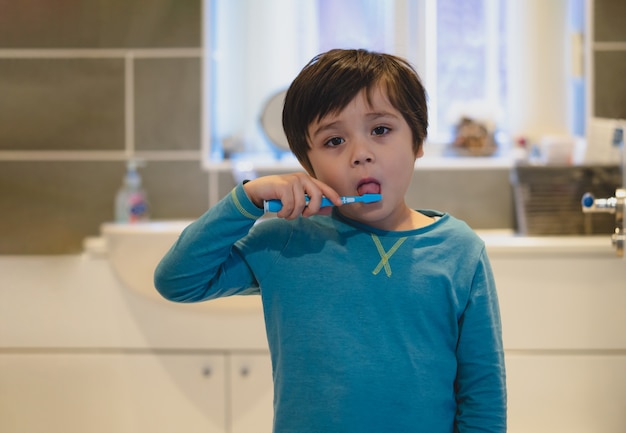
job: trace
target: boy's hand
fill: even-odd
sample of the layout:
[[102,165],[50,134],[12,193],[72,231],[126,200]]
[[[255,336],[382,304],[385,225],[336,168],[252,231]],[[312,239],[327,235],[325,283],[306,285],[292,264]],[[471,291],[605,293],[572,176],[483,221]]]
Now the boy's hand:
[[[252,202],[259,208],[263,208],[264,200],[279,199],[282,203],[282,209],[276,214],[279,218],[294,219],[300,216],[310,216],[316,214],[330,212],[330,208],[325,208],[320,212],[321,199],[324,196],[338,206],[342,204],[339,194],[326,184],[303,172],[280,175],[263,176],[244,184],[244,190]],[[305,199],[305,195],[309,196],[308,206]]]

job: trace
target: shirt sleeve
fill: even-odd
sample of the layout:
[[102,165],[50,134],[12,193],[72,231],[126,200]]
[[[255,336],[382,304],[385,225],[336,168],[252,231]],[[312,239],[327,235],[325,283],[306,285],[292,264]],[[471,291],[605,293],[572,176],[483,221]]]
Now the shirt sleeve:
[[188,226],[159,263],[154,273],[154,283],[158,292],[167,299],[178,302],[194,302],[238,294],[248,294],[259,290],[254,276],[236,247],[236,243],[247,234],[256,221],[264,212],[252,203],[243,189],[243,184],[239,184],[230,193],[198,219]]
[[468,302],[459,324],[460,334],[457,349],[457,358],[458,366],[456,384],[457,411],[455,432],[462,433],[479,432],[506,433],[506,409],[507,404],[504,354],[501,333],[501,325],[499,307],[495,284],[490,264],[485,251],[483,248],[473,281]]

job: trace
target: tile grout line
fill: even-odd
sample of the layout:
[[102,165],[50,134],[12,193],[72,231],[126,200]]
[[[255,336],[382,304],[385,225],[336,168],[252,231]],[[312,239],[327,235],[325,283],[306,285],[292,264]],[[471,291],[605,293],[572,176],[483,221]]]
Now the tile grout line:
[[4,59],[39,58],[120,58],[125,57],[127,53],[132,52],[134,57],[139,58],[198,58],[203,56],[203,49],[201,48],[141,49],[128,48],[110,49],[42,49],[38,48],[36,49],[0,49],[0,58]]
[[[98,151],[78,150],[28,151],[24,151],[0,150],[0,161],[125,161],[128,157],[128,152],[124,150],[104,150]],[[145,160],[162,161],[200,161],[202,157],[201,151],[197,150],[154,150],[152,151],[136,151],[133,155]]]
[[124,109],[125,115],[125,142],[124,146],[128,159],[135,157],[134,126],[134,55],[132,51],[126,53],[125,58],[125,81],[124,79],[125,95]]
[[622,51],[626,50],[626,42],[603,42],[593,41],[592,46],[595,51]]

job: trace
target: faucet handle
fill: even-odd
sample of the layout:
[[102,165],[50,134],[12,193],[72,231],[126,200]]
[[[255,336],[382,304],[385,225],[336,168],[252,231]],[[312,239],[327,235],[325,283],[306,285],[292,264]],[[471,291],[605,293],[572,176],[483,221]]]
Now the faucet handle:
[[584,194],[581,201],[582,209],[583,213],[606,213],[615,214],[615,230],[611,237],[612,243],[616,248],[617,257],[624,257],[624,247],[626,243],[626,229],[624,215],[626,212],[626,188],[618,188],[614,197],[597,199],[590,193]]
[[618,201],[617,197],[603,198],[596,199],[594,195],[590,193],[585,193],[582,198],[581,202],[582,208],[583,213],[610,213],[612,214],[616,212]]

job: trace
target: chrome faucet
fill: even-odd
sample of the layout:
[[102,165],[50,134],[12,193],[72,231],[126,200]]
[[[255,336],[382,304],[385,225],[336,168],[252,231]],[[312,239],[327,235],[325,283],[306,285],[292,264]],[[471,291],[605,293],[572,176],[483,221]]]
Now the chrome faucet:
[[616,253],[618,257],[624,257],[624,245],[626,242],[626,227],[624,219],[624,215],[626,212],[626,151],[624,143],[624,130],[623,126],[619,126],[614,129],[612,144],[620,148],[621,160],[621,166],[622,186],[616,189],[615,197],[596,199],[592,194],[588,193],[584,194],[581,201],[583,213],[606,213],[615,214],[615,228],[614,232],[611,236],[612,242],[616,249]]
[[616,253],[618,257],[624,257],[624,245],[626,241],[626,235],[624,223],[624,214],[626,211],[626,189],[622,188],[618,188],[614,197],[596,199],[592,194],[588,193],[584,194],[582,201],[582,209],[584,213],[608,213],[615,214],[615,228],[614,232],[611,236],[612,243],[616,248]]

